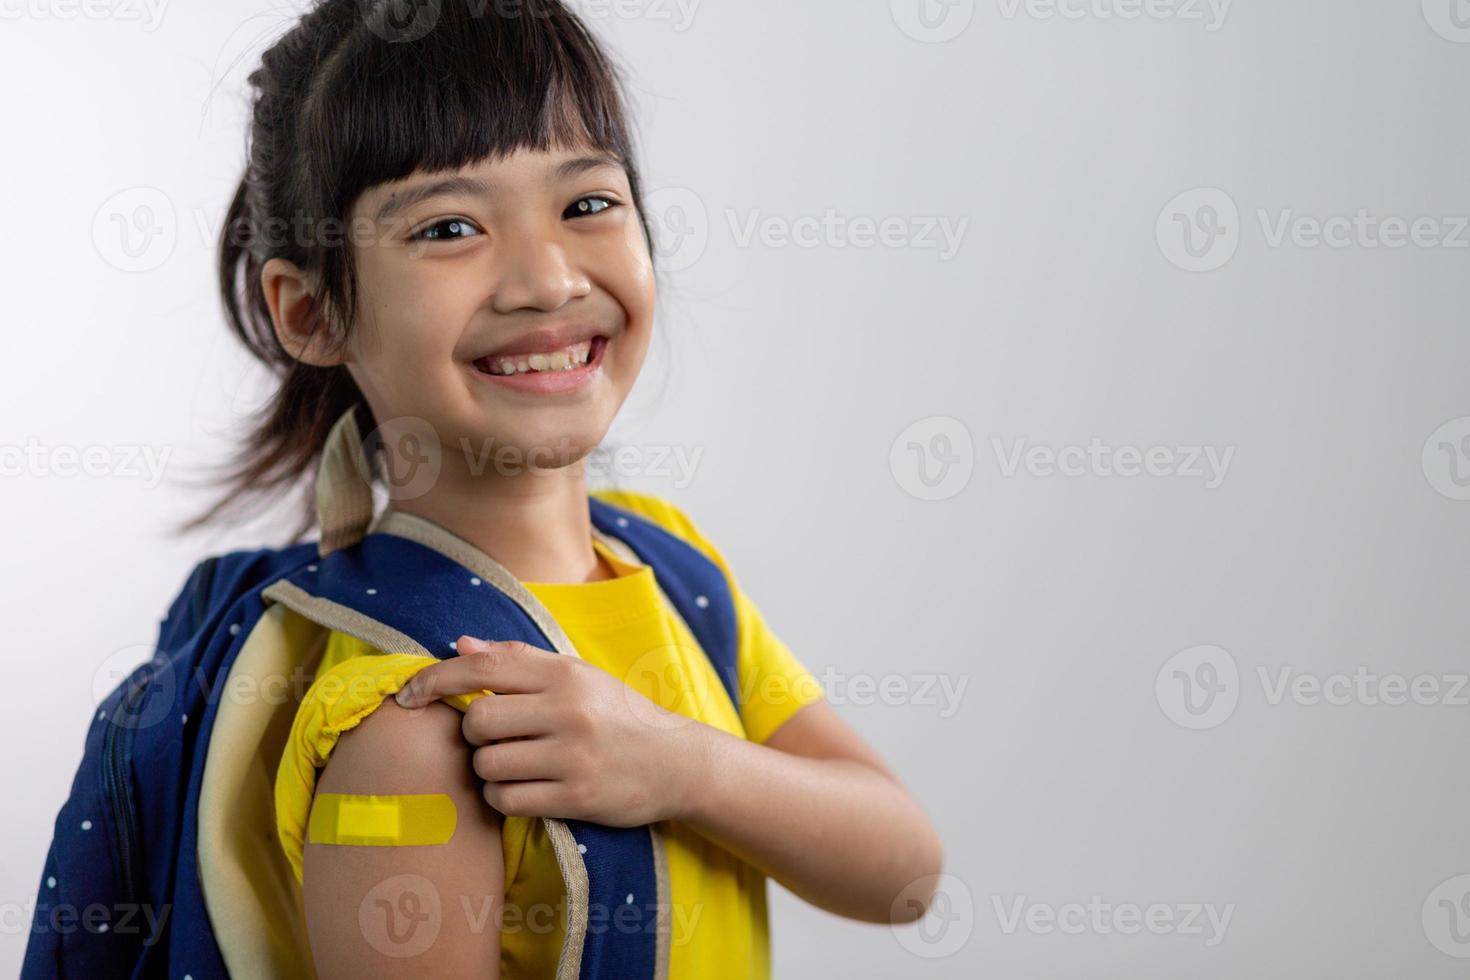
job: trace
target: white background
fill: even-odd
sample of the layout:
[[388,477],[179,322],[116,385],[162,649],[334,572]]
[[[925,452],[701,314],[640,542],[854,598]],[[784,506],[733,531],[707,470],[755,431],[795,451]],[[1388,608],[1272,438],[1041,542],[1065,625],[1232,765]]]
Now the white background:
[[[777,977],[1452,977],[1466,969],[1448,919],[1470,866],[1467,706],[1444,697],[1467,667],[1470,440],[1466,293],[1470,203],[1470,30],[1457,28],[1452,0],[1241,0],[1219,15],[1201,0],[929,3],[926,28],[915,1],[709,0],[682,11],[670,0],[578,5],[630,70],[653,216],[670,243],[656,349],[613,439],[702,453],[692,482],[644,472],[621,482],[676,499],[725,552],[747,592],[938,823],[952,876],[926,934],[838,920],[771,886]],[[175,540],[163,528],[206,499],[182,483],[224,456],[266,381],[227,334],[216,294],[214,236],[243,167],[244,77],[299,7],[238,0],[145,7],[115,0],[84,14],[65,0],[0,0],[2,375],[4,684],[0,684],[5,830],[0,840],[0,971],[18,970],[43,857],[96,701],[93,677],[121,649],[147,646],[189,567],[206,552],[281,543],[280,518]],[[1015,903],[1058,910],[1096,897],[1105,904],[1233,907],[1222,942],[1196,934],[1006,929]],[[1224,478],[1005,468],[1014,446],[1083,447],[1231,451]],[[168,202],[177,243],[145,272],[123,271],[93,236],[140,185]],[[1281,670],[1322,680],[1359,669],[1441,684],[1437,703],[1382,705],[1355,688],[1340,705],[1272,697]],[[167,450],[166,478],[49,474],[16,455],[29,442],[45,447]],[[1436,244],[1389,247],[1354,229],[1342,248],[1274,234],[1280,222],[1357,215],[1373,220],[1434,218]],[[1203,655],[1226,670],[1220,709],[1194,730],[1174,668],[1195,677]],[[804,248],[772,233],[829,211],[842,223]],[[857,245],[850,223],[896,219],[898,244]],[[1198,258],[1184,250],[1184,224],[1223,232]],[[964,230],[952,255],[923,230],[934,219]],[[916,694],[937,677],[964,694],[955,705]],[[857,677],[911,693],[886,699],[850,686]],[[949,472],[934,501],[919,475]],[[752,217],[769,233],[741,240]]]

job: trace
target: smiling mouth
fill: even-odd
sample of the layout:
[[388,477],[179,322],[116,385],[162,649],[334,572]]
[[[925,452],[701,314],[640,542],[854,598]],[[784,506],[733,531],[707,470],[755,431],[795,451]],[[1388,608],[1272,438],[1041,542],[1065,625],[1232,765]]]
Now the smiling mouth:
[[607,340],[606,336],[598,335],[591,339],[553,351],[501,355],[488,355],[471,362],[482,373],[494,376],[507,377],[525,374],[553,374],[581,369],[596,360]]

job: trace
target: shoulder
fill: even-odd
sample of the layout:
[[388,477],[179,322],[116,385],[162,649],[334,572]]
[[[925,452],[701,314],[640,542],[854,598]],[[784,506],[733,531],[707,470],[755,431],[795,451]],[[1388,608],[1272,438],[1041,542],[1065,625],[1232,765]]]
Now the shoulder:
[[[302,698],[293,722],[292,743],[304,749],[311,764],[321,767],[345,734],[361,727],[366,719],[378,714],[381,706],[417,672],[435,662],[432,658],[415,655],[376,653],[372,648],[350,636],[333,632],[313,681]],[[451,717],[457,714],[452,706],[444,705]],[[359,648],[367,652],[357,656]]]
[[365,774],[376,768],[387,770],[398,769],[434,778],[463,769],[465,752],[470,747],[461,734],[463,712],[480,693],[447,695],[418,708],[405,709],[392,697],[418,672],[440,661],[421,655],[381,652],[360,639],[333,631],[315,679],[303,697],[293,723],[292,744],[304,764],[337,772],[360,767]]
[[327,764],[317,791],[331,791],[331,783],[349,780],[357,793],[405,793],[442,791],[446,786],[460,783],[467,766],[469,746],[462,737],[462,713],[439,700],[416,708],[403,708],[386,692],[353,727],[341,733]]

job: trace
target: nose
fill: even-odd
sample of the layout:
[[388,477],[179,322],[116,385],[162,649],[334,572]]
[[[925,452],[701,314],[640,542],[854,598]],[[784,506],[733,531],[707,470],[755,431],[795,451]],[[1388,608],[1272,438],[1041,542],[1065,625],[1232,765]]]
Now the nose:
[[562,242],[540,230],[528,230],[521,234],[502,240],[503,247],[495,250],[492,308],[502,314],[528,308],[547,311],[556,310],[573,299],[588,295],[591,287],[587,276],[569,256]]

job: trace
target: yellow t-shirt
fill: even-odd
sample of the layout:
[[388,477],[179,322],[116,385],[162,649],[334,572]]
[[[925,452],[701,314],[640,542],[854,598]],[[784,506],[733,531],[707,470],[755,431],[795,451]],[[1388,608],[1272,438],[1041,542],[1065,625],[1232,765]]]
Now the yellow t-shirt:
[[[651,566],[630,563],[594,538],[593,546],[616,572],[616,578],[586,583],[522,583],[550,612],[586,661],[605,669],[660,705],[751,741],[763,742],[799,708],[822,697],[819,683],[766,624],[754,604],[739,589],[723,557],[676,506],[659,497],[628,491],[598,490],[593,495],[648,518],[697,547],[720,567],[730,585],[737,615],[739,710],[733,709],[712,666],[685,624],[661,599]],[[770,975],[765,875],[678,821],[663,824],[672,903],[669,976],[766,978]],[[286,777],[288,770],[303,771],[325,759],[338,734],[359,722],[381,702],[372,696],[349,710],[328,703],[335,692],[365,687],[350,678],[375,673],[363,657],[384,657],[381,652],[351,635],[332,631],[313,684],[303,700],[277,783],[278,834],[299,877],[302,833],[310,810],[310,791],[299,776]],[[539,818],[507,816],[501,828],[508,908],[563,908],[564,889],[551,843]],[[501,936],[501,976],[552,977],[564,937],[559,913],[552,928],[506,928]],[[391,670],[399,679],[377,686],[384,696],[401,686],[403,670]],[[445,700],[462,710],[475,695]]]

